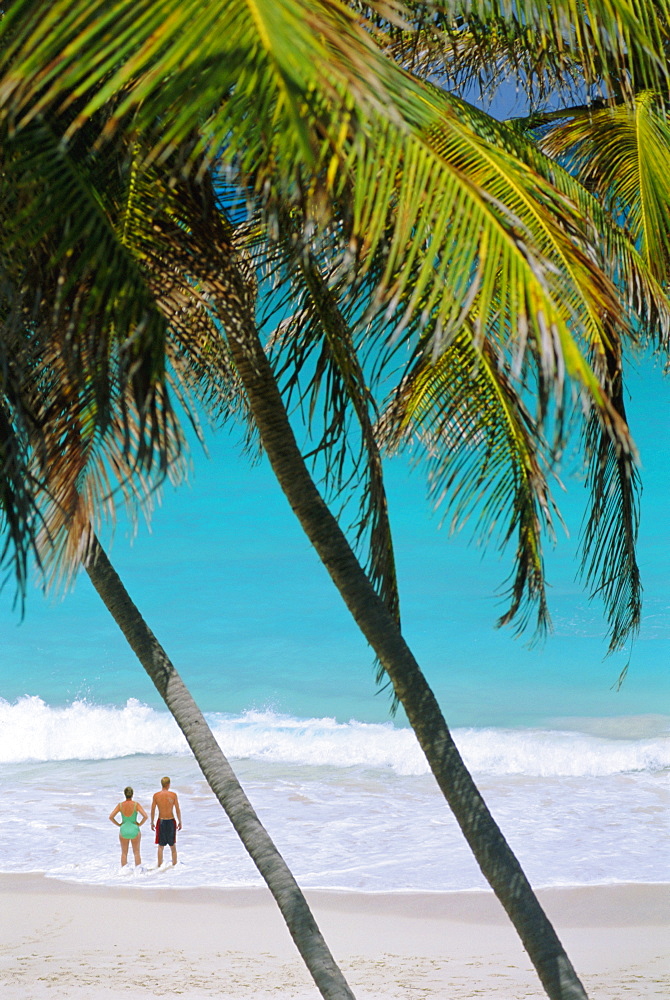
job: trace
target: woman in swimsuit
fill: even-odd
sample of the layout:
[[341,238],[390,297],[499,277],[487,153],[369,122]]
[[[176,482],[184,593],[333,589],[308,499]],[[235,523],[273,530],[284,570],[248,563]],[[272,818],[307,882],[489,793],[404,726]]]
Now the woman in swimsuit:
[[[108,818],[119,828],[119,838],[121,846],[121,866],[127,865],[128,846],[130,841],[132,845],[136,867],[141,864],[140,851],[140,842],[141,838],[140,827],[148,818],[146,811],[138,802],[133,801],[133,790],[131,786],[124,789],[125,800],[117,804]],[[120,822],[115,818],[118,814],[122,815]],[[138,812],[142,818],[137,822]]]

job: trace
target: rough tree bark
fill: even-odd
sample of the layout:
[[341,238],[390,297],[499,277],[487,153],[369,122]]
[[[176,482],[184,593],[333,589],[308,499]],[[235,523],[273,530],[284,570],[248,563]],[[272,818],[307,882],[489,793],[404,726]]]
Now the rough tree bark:
[[172,663],[131,599],[98,540],[93,536],[86,564],[86,570],[95,588],[154,684],[184,735],[205,777],[274,897],[296,945],[322,996],[327,1000],[356,1000],[323,938],[304,896],[287,865],[260,821],[196,703]]
[[212,246],[219,246],[219,281],[210,284],[237,369],[265,450],[276,477],[290,505],[358,625],[383,666],[415,732],[432,771],[482,871],[514,925],[550,1000],[588,1000],[587,995],[552,925],[463,762],[434,695],[392,615],[374,589],[337,522],[315,486],[298,447],[273,372],[260,341],[245,284],[245,277],[229,247],[212,231]]

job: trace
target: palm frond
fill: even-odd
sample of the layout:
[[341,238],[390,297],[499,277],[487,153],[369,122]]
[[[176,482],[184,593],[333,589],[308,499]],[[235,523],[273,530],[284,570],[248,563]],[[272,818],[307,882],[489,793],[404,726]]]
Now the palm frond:
[[625,326],[626,319],[612,283],[595,264],[592,242],[597,236],[574,206],[558,189],[511,155],[482,141],[455,116],[447,101],[432,93],[424,98],[424,107],[432,112],[422,135],[401,138],[378,122],[374,143],[362,144],[353,180],[354,227],[360,273],[373,275],[378,287],[372,307],[385,312],[390,322],[402,302],[399,329],[435,315],[434,349],[437,353],[475,306],[479,332],[495,327],[499,340],[516,344],[520,366],[526,350],[536,350],[545,384],[552,380],[560,399],[566,373],[580,382],[601,406],[601,390],[578,346],[578,339],[587,342],[605,337],[604,316],[615,317]]
[[[119,242],[100,192],[99,165],[87,161],[85,151],[65,148],[46,122],[36,122],[13,137],[2,132],[2,168],[10,194],[1,207],[8,280],[13,282],[18,302],[25,287],[38,297],[29,319],[34,338],[41,339],[61,356],[59,392],[76,396],[86,385],[81,407],[94,415],[96,426],[104,427],[109,418],[110,357],[113,353],[118,377],[127,382],[130,398],[134,398],[142,426],[137,460],[147,468],[155,461],[165,464],[161,435],[171,414],[162,408],[161,389],[166,322],[154,302],[134,259]],[[109,172],[104,183],[113,185],[115,157],[104,163]]]
[[[510,278],[509,316],[517,313],[531,340],[543,345],[548,374],[558,372],[564,355],[570,369],[598,393],[567,329],[591,322],[593,311],[618,312],[610,291],[586,260],[581,261],[582,288],[556,259],[558,228],[547,238],[545,217],[538,226],[540,201],[556,201],[556,193],[527,176],[521,200],[519,170],[509,183],[510,164],[478,142],[436,96],[386,61],[375,94],[384,93],[385,105],[368,99],[359,107],[343,92],[344,60],[350,68],[367,53],[376,69],[383,56],[337,4],[258,0],[251,6],[239,2],[228,6],[232,19],[222,34],[213,30],[221,9],[215,4],[196,12],[188,2],[154,35],[154,13],[140,14],[133,44],[120,29],[115,69],[107,82],[95,67],[101,45],[116,46],[106,30],[108,12],[88,3],[68,36],[67,57],[58,60],[52,33],[30,21],[31,50],[16,41],[10,49],[5,90],[0,87],[7,120],[20,125],[24,105],[32,115],[74,93],[83,102],[83,86],[96,95],[76,115],[77,123],[85,121],[114,93],[137,112],[137,121],[161,122],[161,149],[185,136],[184,108],[199,109],[200,119],[188,121],[189,129],[200,126],[201,141],[193,149],[208,149],[236,168],[239,179],[261,193],[270,214],[280,197],[307,205],[306,226],[328,193],[340,198],[349,185],[348,243],[355,249],[352,257],[362,268],[383,248],[379,300],[386,309],[405,295],[409,314],[431,281],[433,304],[443,311],[441,326],[447,332],[460,313],[446,314],[447,303],[460,303],[468,297],[484,251],[501,283]],[[218,77],[202,52],[207,83],[200,76],[194,47],[187,61],[190,83],[202,92],[198,98],[180,90],[178,106],[169,106],[173,71],[185,54],[188,18],[192,18],[192,32],[210,32],[209,46],[230,46],[246,53],[243,76],[231,51],[217,63]],[[345,61],[342,44],[333,42],[334,23],[348,25],[358,39]],[[288,79],[300,102],[302,131],[288,119],[286,89]],[[316,37],[333,48],[328,61],[310,62],[307,50]],[[480,289],[479,314],[486,325],[488,286]],[[38,84],[37,64],[50,67],[49,83]],[[308,9],[309,16],[286,45],[298,17]],[[76,61],[85,37],[92,45],[85,58]],[[117,0],[118,16],[129,16],[129,5]],[[104,121],[119,120],[120,111],[115,105]],[[303,147],[306,128],[311,140],[309,157]],[[438,307],[443,282],[452,286]],[[415,284],[414,295],[406,295],[410,275]],[[550,244],[554,260],[542,259]],[[527,196],[533,181],[535,205]],[[419,252],[424,266],[415,266]],[[12,11],[25,9],[23,0]],[[571,255],[578,253],[572,238]]]
[[[630,455],[618,448],[593,414],[586,424],[584,442],[588,465],[587,486],[590,510],[584,520],[581,536],[581,574],[593,597],[597,595],[603,602],[609,624],[609,653],[621,649],[629,637],[635,637],[640,630],[642,595],[641,579],[636,554],[636,546],[639,524],[641,487],[638,470]],[[623,382],[620,356],[612,355],[609,360],[608,382],[612,401],[622,420],[626,419],[623,395]]]
[[[612,211],[610,199],[603,192],[593,191],[590,183],[583,183],[584,179],[571,173],[557,149],[558,160],[550,157],[544,149],[544,140],[535,144],[538,115],[501,123],[468,103],[449,95],[445,98],[456,108],[459,115],[486,142],[503,149],[522,162],[556,188],[581,219],[590,244],[589,254],[617,289],[621,304],[628,317],[627,329],[635,340],[655,339],[662,345],[670,340],[670,303],[663,285],[656,276],[654,269],[639,250],[622,213]],[[546,116],[553,123],[557,117],[565,119],[566,111]],[[579,117],[592,111],[587,107],[573,111]],[[587,349],[595,349],[595,341]]]
[[[321,332],[343,318],[355,333],[378,346],[419,341],[436,363],[467,325],[476,344],[510,356],[512,378],[532,368],[540,392],[540,417],[552,394],[560,410],[571,378],[596,407],[602,428],[621,454],[631,452],[627,429],[582,348],[595,349],[596,365],[631,331],[632,319],[598,248],[600,233],[561,173],[559,181],[504,142],[491,143],[452,100],[393,65],[348,9],[334,0],[224,0],[210,4],[115,0],[82,2],[14,0],[0,26],[0,125],[19,162],[25,159],[24,229],[10,230],[27,263],[30,248],[40,248],[37,288],[48,279],[44,299],[58,316],[73,315],[71,359],[86,361],[84,384],[74,381],[75,363],[68,368],[86,425],[111,425],[111,399],[95,396],[96,376],[126,378],[129,446],[133,411],[140,420],[139,459],[147,470],[174,430],[163,359],[170,330],[194,378],[174,381],[185,399],[206,389],[211,370],[220,372],[216,395],[232,382],[215,323],[234,326],[239,313],[255,311],[255,288],[241,279],[243,268],[216,271],[220,259],[204,238],[214,224],[219,248],[241,260],[210,191],[200,183],[212,163],[255,202],[268,239],[280,236],[279,224],[291,212],[297,257],[305,247],[320,261],[320,246],[337,247],[328,264],[329,314]],[[634,39],[643,11],[642,0],[591,0],[578,8],[590,25],[596,12],[622,32],[598,42],[601,65],[619,67],[620,42],[652,78],[663,38],[654,15]],[[547,8],[522,0],[508,15],[513,27],[534,25],[557,45],[567,29],[568,0]],[[330,347],[322,359],[322,378],[339,379],[338,390],[366,400],[352,350],[338,360]],[[51,170],[34,138],[48,130],[48,149],[77,169]],[[53,200],[40,223],[36,179],[44,171]],[[111,151],[125,183],[95,178]],[[69,227],[55,213],[72,196],[78,216]],[[577,52],[589,33],[580,21],[568,38]],[[462,6],[484,22],[487,6],[478,1]],[[156,182],[156,204],[140,189]],[[92,337],[94,322],[104,330],[103,346]],[[193,352],[185,331],[192,326],[198,331]],[[82,176],[98,194],[87,202]],[[57,358],[47,356],[45,372],[57,371]],[[363,294],[349,314],[341,305]],[[111,259],[121,275],[115,287]],[[182,208],[170,194],[178,187]]]
[[636,94],[634,102],[592,110],[584,110],[545,130],[540,139],[541,146],[548,155],[557,158],[606,208],[630,234],[631,239],[639,249],[651,274],[660,282],[667,282],[670,262],[670,172],[667,168],[670,161],[670,130],[658,95],[648,92]]
[[[63,412],[56,424],[61,438],[50,438],[41,462],[34,462],[35,480],[39,485],[41,524],[36,540],[42,578],[49,589],[67,588],[86,559],[95,533],[105,523],[114,524],[121,501],[134,524],[141,508],[147,517],[157,488],[156,483],[128,461],[128,436],[135,439],[140,435],[139,420],[129,420],[127,413],[123,426],[114,418],[103,434],[86,435],[67,412]],[[178,462],[177,445],[175,441],[175,455],[169,467],[170,477],[176,482],[183,470]],[[116,413],[123,407],[119,403]]]
[[0,540],[0,574],[0,588],[11,579],[15,586],[15,600],[22,608],[31,557],[40,560],[35,545],[35,539],[40,523],[40,513],[35,497],[35,487],[32,481],[29,460],[29,447],[25,435],[17,425],[15,409],[7,405],[6,384],[0,386]]
[[432,3],[406,1],[405,27],[396,29],[390,21],[387,30],[395,39],[394,54],[415,71],[447,79],[450,85],[480,82],[489,85],[512,80],[531,100],[545,96],[553,89],[584,90],[631,98],[639,88],[667,90],[668,80],[667,48],[670,30],[670,7],[667,0],[560,0],[548,4],[540,0],[518,0],[503,4],[482,0],[436,0]]
[[[391,68],[349,9],[337,0],[225,0],[204,4],[197,0],[186,0],[178,5],[166,0],[54,0],[47,4],[33,0],[15,0],[0,27],[9,39],[0,64],[0,106],[14,128],[48,109],[61,115],[75,100],[80,104],[66,134],[70,135],[110,101],[115,102],[115,113],[103,123],[107,135],[131,113],[136,127],[154,130],[157,120],[163,124],[155,136],[154,154],[177,147],[197,129],[203,136],[201,148],[216,156],[241,134],[253,135],[257,120],[275,137],[276,153],[288,164],[313,162],[315,143],[305,120],[305,107],[313,90],[341,99],[344,93],[382,108],[389,101],[386,81],[397,84]],[[255,115],[247,115],[252,102]]]
[[600,265],[620,291],[624,308],[629,317],[629,326],[619,331],[610,327],[608,316],[604,316],[603,334],[585,344],[585,350],[591,354],[594,372],[610,402],[610,415],[603,422],[601,413],[588,407],[584,411],[587,427],[585,434],[586,459],[589,469],[588,480],[593,489],[590,499],[590,511],[582,537],[581,561],[584,578],[603,601],[610,628],[610,648],[620,648],[628,634],[635,634],[639,625],[641,598],[640,576],[635,555],[635,544],[639,514],[636,453],[627,433],[611,433],[614,425],[625,426],[621,365],[622,331],[638,340],[653,336],[666,344],[670,327],[670,306],[653,270],[638,252],[627,231],[619,226],[608,210],[607,199],[591,193],[563,168],[525,141],[520,146],[508,126],[493,121],[479,111],[461,103],[462,110],[474,128],[495,145],[501,145],[549,180],[578,208],[586,223],[599,238],[593,241],[593,251]]
[[564,95],[581,93],[583,89],[583,75],[577,61],[563,41],[540,35],[533,28],[505,20],[500,7],[491,10],[485,21],[454,16],[442,3],[430,18],[427,5],[415,4],[418,11],[414,20],[402,26],[388,25],[388,39],[378,38],[388,55],[403,68],[421,79],[437,81],[455,94],[477,94],[484,107],[502,86],[508,92],[513,87],[518,98],[533,108],[540,106],[559,90]]
[[425,453],[428,465],[429,495],[436,509],[443,505],[450,513],[451,530],[460,530],[471,517],[475,536],[484,542],[496,537],[502,549],[515,536],[515,568],[510,580],[508,610],[499,618],[500,626],[515,620],[517,633],[525,628],[534,609],[536,616],[536,636],[544,633],[550,622],[546,598],[542,545],[543,533],[553,537],[553,516],[557,512],[550,495],[545,472],[548,449],[500,355],[495,350],[490,339],[480,343],[470,324],[465,325],[436,361],[428,353],[420,351],[379,420],[378,431],[389,449],[418,447]]
[[[557,403],[559,435],[568,376],[578,379],[595,405],[604,434],[630,466],[634,451],[625,422],[608,400],[609,385],[602,362],[632,330],[633,294],[619,295],[613,281],[624,273],[636,291],[635,303],[658,313],[666,330],[668,313],[666,299],[630,243],[605,214],[589,213],[595,199],[580,195],[580,184],[508,128],[491,123],[491,131],[498,129],[496,143],[471,131],[446,98],[432,92],[433,107],[442,111],[438,121],[422,136],[386,135],[378,126],[369,161],[352,160],[351,194],[343,184],[339,202],[352,202],[360,218],[344,215],[336,234],[351,253],[351,230],[366,234],[355,246],[358,271],[347,292],[360,312],[350,311],[353,326],[365,327],[367,344],[410,344],[425,333],[425,344],[434,363],[469,321],[478,346],[487,341],[510,354],[512,375],[535,371],[542,415],[551,394]],[[609,226],[608,245],[626,249],[622,260],[615,264],[602,252],[598,222]],[[582,351],[593,353],[599,373],[589,368]]]
[[[193,234],[191,221],[200,219],[200,206],[196,204],[198,187],[187,178],[178,179],[170,162],[146,166],[142,155],[138,154],[136,167],[130,170],[124,200],[117,210],[117,230],[119,237],[132,253],[143,273],[159,310],[168,323],[169,334],[166,340],[166,381],[181,403],[183,412],[197,429],[197,409],[203,409],[212,421],[226,419],[245,406],[225,341],[199,276],[198,258],[201,251]],[[222,207],[212,204],[211,210],[217,214],[223,227],[228,225]],[[249,288],[253,290],[255,280],[252,270],[248,268]],[[203,169],[201,182],[211,183],[207,171]],[[227,226],[232,240],[233,227]]]
[[[295,254],[289,219],[281,228],[289,249],[273,267],[275,272],[281,267],[286,284],[290,289],[291,315],[282,323],[273,340],[278,378],[289,407],[292,394],[296,391],[307,406],[306,422],[316,441],[308,457],[321,467],[326,494],[334,500],[353,491],[358,497],[358,511],[351,528],[355,547],[365,549],[364,563],[371,581],[395,618],[399,621],[399,602],[393,548],[381,459],[373,425],[375,402],[363,371],[355,339],[356,322],[351,322],[345,284],[332,274],[327,258],[320,261],[314,252],[305,248]],[[270,315],[277,314],[277,302],[265,306]],[[359,432],[351,432],[352,415]],[[277,257],[278,246],[271,255]]]
[[[132,156],[103,159],[103,165],[73,146],[59,152],[60,172],[49,173],[41,159],[54,153],[54,144],[42,140],[51,133],[39,122],[25,128],[3,148],[10,166],[2,175],[10,193],[3,205],[6,242],[2,245],[6,299],[0,344],[7,353],[15,343],[15,381],[2,387],[13,427],[25,428],[21,453],[24,502],[14,489],[4,505],[11,532],[8,537],[20,565],[19,584],[25,584],[25,552],[36,543],[46,580],[66,583],[86,554],[89,534],[100,526],[98,515],[111,518],[119,489],[130,509],[146,498],[166,474],[176,477],[183,438],[174,414],[170,390],[195,425],[197,408],[204,405],[210,413],[233,408],[237,395],[224,341],[190,267],[193,250],[184,222],[175,209],[180,202],[164,171],[138,167]],[[9,454],[4,463],[3,489],[13,490]],[[44,200],[45,212],[35,211]]]

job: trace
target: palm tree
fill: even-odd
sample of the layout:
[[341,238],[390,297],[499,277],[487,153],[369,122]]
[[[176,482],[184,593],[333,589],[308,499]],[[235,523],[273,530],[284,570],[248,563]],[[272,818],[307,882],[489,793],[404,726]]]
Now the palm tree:
[[150,677],[185,736],[205,777],[272,893],[298,949],[322,996],[328,1000],[353,1000],[353,995],[323,938],[303,894],[280,853],[260,821],[198,707],[169,658],[147,625],[125,589],[98,540],[93,537],[85,565],[92,583]]
[[558,1000],[587,996],[556,934],[534,894],[518,862],[496,824],[462,760],[434,696],[401,633],[398,622],[385,601],[379,596],[354,554],[338,524],[317,491],[298,448],[270,366],[254,330],[252,317],[231,316],[225,306],[229,342],[266,452],[281,488],[341,595],[391,681],[396,699],[402,704],[432,770],[486,878],[512,920],[549,996]]
[[[217,214],[215,193],[202,185],[198,195],[191,184],[180,187],[178,201],[189,224],[181,230],[181,243],[193,247],[195,239],[205,250],[199,268],[193,267],[193,278],[202,288],[226,330],[231,353],[250,402],[255,422],[276,474],[292,506],[389,676],[427,755],[431,765],[485,873],[517,925],[530,954],[544,956],[538,970],[550,996],[579,995],[580,987],[554,932],[537,903],[517,863],[487,811],[460,758],[428,686],[403,641],[394,614],[374,590],[325,504],[320,498],[300,456],[272,373],[254,328],[255,296],[244,273],[249,261],[235,251],[229,225]],[[310,287],[323,315],[328,311],[327,288],[318,285],[318,273],[309,268]],[[343,353],[347,342],[340,333],[339,345]],[[302,255],[302,271],[308,268]]]
[[[572,179],[522,139],[390,62],[344,7],[314,0],[256,3],[254,19],[244,3],[53,3],[46,18],[43,4],[19,0],[6,5],[0,72],[7,238],[3,248],[6,375],[3,396],[9,431],[4,481],[18,573],[25,573],[26,545],[45,516],[38,498],[46,489],[56,511],[44,524],[54,554],[61,537],[79,559],[87,557],[85,514],[106,489],[88,473],[104,441],[114,440],[108,459],[129,485],[131,472],[169,469],[177,429],[166,388],[165,353],[171,331],[178,331],[170,361],[193,360],[196,380],[177,382],[178,393],[224,383],[225,358],[215,326],[223,324],[236,371],[279,482],[382,665],[487,876],[515,922],[551,998],[585,996],[564,951],[460,760],[441,713],[400,633],[389,534],[361,343],[379,356],[391,325],[397,342],[410,345],[415,364],[381,422],[390,441],[419,413],[413,390],[426,372],[459,371],[465,389],[460,403],[479,404],[469,444],[508,423],[507,456],[516,477],[508,490],[520,557],[510,613],[530,599],[544,618],[540,529],[550,508],[519,375],[532,370],[544,416],[552,393],[561,414],[569,374],[591,401],[595,427],[621,478],[632,474],[632,448],[615,391],[620,372],[619,341],[650,301],[664,320],[664,298],[631,246]],[[369,487],[358,528],[371,533],[368,577],[306,471],[255,327],[253,275],[261,260],[269,274],[299,283],[305,307],[286,318],[277,340],[298,369],[317,343],[334,382],[329,406],[352,405],[361,427],[364,481]],[[621,27],[598,42],[598,74],[607,79],[605,56],[635,58],[650,80],[660,75],[664,21],[653,12],[638,38],[636,18],[605,1],[588,5],[588,19]],[[542,5],[525,4],[522,18],[494,37],[511,59],[536,20],[549,40],[547,64],[559,53],[572,6],[558,2],[549,17]],[[408,65],[435,59],[415,3],[416,30],[387,31],[387,48]],[[214,170],[257,209],[241,234],[231,203],[221,204],[211,185]],[[348,447],[341,414],[316,448],[338,483],[337,448]],[[484,51],[492,32],[464,33],[461,20],[439,40]],[[485,420],[485,400],[498,392],[498,419]],[[624,304],[614,285],[622,275],[632,291]],[[483,8],[462,11],[480,29]],[[589,50],[580,34],[573,50],[585,60]],[[82,179],[98,179],[95,199]],[[579,343],[595,356],[593,368],[585,361]],[[69,461],[50,465],[60,450]],[[322,367],[311,382],[318,393]],[[45,177],[50,198],[43,211]]]
[[[352,1000],[353,995],[326,944],[302,892],[251,805],[201,713],[176,670],[130,598],[97,539],[93,527],[112,506],[119,487],[131,510],[148,495],[151,478],[159,482],[164,473],[179,477],[181,434],[166,390],[167,385],[195,421],[195,397],[226,407],[235,394],[234,380],[219,332],[214,329],[196,293],[188,295],[174,274],[173,248],[180,245],[174,233],[166,177],[157,168],[143,175],[122,147],[91,170],[78,150],[59,153],[43,125],[3,147],[24,163],[32,158],[34,171],[48,170],[50,158],[57,155],[58,179],[75,203],[74,214],[86,219],[112,263],[125,269],[125,292],[159,332],[165,316],[171,325],[159,359],[165,369],[165,386],[145,375],[145,402],[151,405],[145,416],[124,370],[123,346],[93,334],[87,345],[83,336],[70,354],[68,318],[49,315],[50,293],[45,294],[47,309],[6,319],[4,347],[15,347],[3,400],[12,408],[12,420],[23,432],[4,438],[24,464],[17,466],[16,483],[25,475],[26,512],[15,562],[24,574],[26,534],[46,578],[56,583],[82,565],[184,734],[205,777],[276,900],[297,947],[322,996],[331,1000]],[[49,237],[44,248],[11,259],[27,290],[59,281],[49,262]],[[147,248],[147,226],[166,226],[161,243],[154,246],[150,266],[138,267],[126,251],[131,245],[139,258]],[[92,273],[78,274],[70,290],[75,307]],[[109,351],[102,375],[98,371],[105,348]],[[114,314],[107,321],[109,333],[119,321]],[[7,489],[7,511],[12,516],[11,491]],[[114,310],[114,303],[107,299],[100,308]]]

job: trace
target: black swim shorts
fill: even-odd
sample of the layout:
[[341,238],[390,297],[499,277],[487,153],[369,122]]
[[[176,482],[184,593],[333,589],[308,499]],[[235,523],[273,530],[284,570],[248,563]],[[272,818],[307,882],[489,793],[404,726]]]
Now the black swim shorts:
[[160,846],[174,846],[176,839],[177,825],[175,819],[159,819],[156,828],[156,834],[155,843]]

